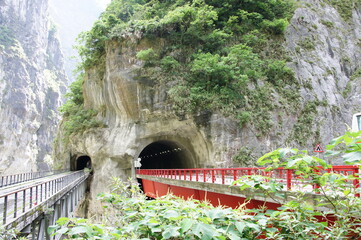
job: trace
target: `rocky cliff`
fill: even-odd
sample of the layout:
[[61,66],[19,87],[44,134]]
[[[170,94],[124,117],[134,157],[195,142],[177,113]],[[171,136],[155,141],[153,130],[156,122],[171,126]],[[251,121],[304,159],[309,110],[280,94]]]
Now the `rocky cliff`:
[[66,79],[63,69],[63,58],[59,46],[59,42],[56,36],[56,30],[49,20],[48,5],[48,0],[0,0],[0,116],[1,121],[0,126],[0,173],[4,174],[33,171],[48,170],[51,159],[49,154],[52,148],[53,137],[59,120],[58,108],[62,102],[62,96],[65,92]]
[[[110,176],[119,176],[125,179],[131,175],[134,161],[140,157],[143,168],[181,168],[247,166],[254,165],[255,159],[268,151],[279,147],[292,146],[304,148],[312,151],[315,144],[320,143],[324,147],[333,137],[343,133],[351,121],[352,114],[361,110],[360,46],[361,28],[361,8],[359,4],[354,4],[346,9],[334,4],[334,1],[305,0],[298,2],[297,8],[285,32],[282,47],[287,54],[287,65],[294,70],[297,88],[285,84],[281,90],[271,93],[271,98],[264,98],[265,102],[270,101],[274,102],[269,120],[273,123],[268,133],[260,133],[259,129],[250,121],[241,126],[234,118],[224,116],[221,112],[200,112],[196,114],[176,115],[168,101],[169,90],[176,82],[171,81],[155,84],[154,79],[143,77],[141,73],[147,63],[138,59],[137,53],[151,48],[158,52],[165,47],[164,39],[149,40],[136,33],[117,41],[111,40],[105,43],[105,63],[103,67],[92,68],[87,71],[83,87],[85,108],[98,110],[97,120],[104,122],[107,127],[90,129],[80,134],[73,134],[67,147],[60,145],[56,155],[65,161],[64,165],[75,169],[81,166],[79,162],[85,155],[90,160],[94,171],[91,199],[109,183]],[[287,92],[290,88],[295,97],[292,104],[284,101],[282,91]],[[253,121],[258,121],[263,117],[260,113]],[[266,84],[258,81],[258,86]],[[96,204],[92,202],[94,208],[96,212]],[[256,87],[251,84],[250,88]]]

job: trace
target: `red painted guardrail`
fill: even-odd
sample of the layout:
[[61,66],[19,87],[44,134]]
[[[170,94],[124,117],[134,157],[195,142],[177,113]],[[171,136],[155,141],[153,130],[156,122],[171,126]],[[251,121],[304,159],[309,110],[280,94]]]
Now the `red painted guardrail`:
[[[138,169],[136,174],[143,175],[149,175],[157,177],[191,181],[225,184],[230,185],[236,180],[243,176],[256,175],[261,175],[275,179],[286,184],[288,190],[297,189],[297,188],[301,189],[302,185],[309,185],[303,178],[301,182],[300,176],[296,174],[296,170],[280,168],[270,171],[265,171],[265,168],[254,168],[215,168],[193,169]],[[329,169],[323,169],[321,166],[317,171],[321,173],[328,172],[332,172],[345,175],[359,176],[359,166],[355,165],[341,165],[339,166],[334,166]],[[355,188],[360,188],[360,181],[356,179],[352,181]],[[313,187],[318,188],[315,184]],[[357,194],[358,198],[359,194]]]

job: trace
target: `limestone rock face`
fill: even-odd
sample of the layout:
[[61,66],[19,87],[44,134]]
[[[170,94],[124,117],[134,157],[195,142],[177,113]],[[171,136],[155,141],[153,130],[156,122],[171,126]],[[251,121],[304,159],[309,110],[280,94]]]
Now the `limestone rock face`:
[[[161,47],[162,41],[151,43],[144,39],[130,39],[120,42],[109,42],[106,49],[106,62],[104,75],[95,70],[88,71],[84,87],[86,107],[99,110],[98,119],[106,124],[106,128],[92,129],[73,137],[67,148],[61,147],[57,154],[58,158],[67,159],[68,167],[76,170],[78,157],[86,155],[90,157],[94,174],[91,186],[90,204],[91,214],[101,210],[95,200],[96,194],[106,190],[111,176],[120,177],[125,180],[131,176],[134,161],[141,157],[142,167],[153,168],[162,167],[167,168],[230,167],[235,166],[232,161],[232,157],[241,151],[249,157],[249,161],[244,161],[243,166],[253,166],[255,158],[278,147],[299,146],[295,129],[302,118],[302,112],[289,113],[283,109],[275,109],[273,116],[274,127],[269,135],[258,136],[256,129],[249,124],[241,128],[238,123],[216,113],[203,113],[198,116],[186,116],[181,119],[173,114],[166,100],[170,83],[155,85],[150,79],[141,79],[137,73],[143,64],[135,57],[137,52],[151,47],[155,49]],[[303,108],[310,100],[323,103],[317,105],[312,122],[305,127],[313,134],[303,144],[312,152],[316,140],[324,147],[332,138],[344,132],[347,124],[351,125],[352,113],[360,112],[361,100],[361,79],[354,74],[361,64],[360,47],[359,42],[361,31],[361,9],[355,9],[350,20],[343,19],[335,8],[325,3],[321,5],[318,0],[301,1],[300,7],[296,11],[287,30],[284,46],[290,57],[290,66],[294,70],[301,87],[299,91],[302,98],[298,104]]]
[[62,102],[62,96],[66,90],[65,86],[66,80],[63,70],[63,58],[59,47],[59,43],[55,35],[55,31],[51,26],[48,15],[48,0],[0,0],[0,7],[0,109],[0,153],[0,173],[9,174],[24,172],[46,170],[50,167],[46,163],[50,158],[51,147],[59,118],[57,110]]

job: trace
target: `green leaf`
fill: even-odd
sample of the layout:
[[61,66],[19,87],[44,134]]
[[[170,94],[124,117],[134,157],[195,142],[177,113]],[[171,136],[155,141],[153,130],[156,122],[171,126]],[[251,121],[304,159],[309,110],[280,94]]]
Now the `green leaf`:
[[214,236],[215,237],[219,236],[219,234],[213,226],[208,224],[202,223],[197,223],[192,229],[193,234],[200,238],[201,239],[207,240],[211,240]]
[[73,228],[69,231],[69,234],[73,235],[74,233],[74,235],[77,234],[86,233],[88,230],[86,226],[77,226]]
[[163,217],[169,219],[171,218],[175,218],[179,217],[179,213],[177,211],[173,210],[169,210],[165,212],[163,216],[165,216]]
[[67,228],[63,228],[59,230],[56,232],[56,235],[62,235],[66,233],[69,229]]
[[180,227],[168,226],[167,227],[165,230],[162,234],[162,236],[166,239],[168,239],[174,237],[178,237],[180,234],[178,230],[180,229]]
[[225,215],[224,214],[222,210],[218,209],[212,209],[214,210],[210,210],[206,212],[206,214],[213,222],[216,219],[221,218]]
[[343,191],[343,193],[346,197],[347,196],[351,193],[351,190],[349,189],[347,189]]
[[59,226],[55,225],[51,225],[53,226],[49,226],[47,230],[48,234],[52,234],[54,232],[58,229],[59,229]]
[[244,228],[245,230],[246,224],[243,222],[236,222],[235,225],[237,229],[240,233],[243,233]]
[[342,156],[342,157],[347,164],[353,164],[360,163],[361,161],[361,152],[351,152],[349,153],[348,153]]
[[181,230],[184,233],[190,229],[194,223],[194,221],[190,219],[183,219],[181,223],[180,222]]
[[287,164],[287,168],[290,168],[297,164],[299,161],[299,159],[295,159],[295,160],[288,161]]
[[57,224],[61,226],[66,224],[71,220],[69,218],[63,217],[61,219],[60,217],[57,221]]
[[337,151],[327,150],[325,154],[325,157],[335,156],[340,154],[341,152],[342,151]]

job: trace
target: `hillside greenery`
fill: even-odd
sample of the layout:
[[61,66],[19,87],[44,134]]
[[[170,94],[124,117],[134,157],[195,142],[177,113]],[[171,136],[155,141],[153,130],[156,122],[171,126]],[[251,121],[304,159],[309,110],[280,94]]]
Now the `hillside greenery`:
[[83,87],[82,87],[84,74],[79,74],[76,81],[73,82],[70,86],[70,90],[65,96],[67,99],[66,103],[60,107],[60,112],[62,113],[63,121],[61,127],[63,131],[63,139],[62,139],[65,143],[69,142],[69,137],[73,134],[79,134],[83,132],[88,129],[92,128],[103,127],[103,122],[96,120],[97,111],[90,109],[86,109],[84,106]]
[[[104,207],[102,221],[64,218],[59,219],[56,225],[49,227],[49,233],[62,235],[68,239],[141,239],[145,240],[162,239],[242,240],[259,239],[307,240],[326,239],[335,240],[358,239],[361,234],[361,207],[360,188],[355,188],[355,181],[360,181],[360,177],[346,172],[333,171],[327,160],[313,156],[307,152],[296,149],[282,148],[266,154],[258,160],[258,164],[267,167],[266,171],[271,171],[280,167],[287,169],[293,169],[297,175],[298,184],[305,187],[298,190],[293,189],[293,196],[288,195],[287,201],[283,203],[285,184],[273,178],[264,175],[243,176],[233,184],[238,184],[241,190],[247,189],[280,203],[282,207],[272,210],[264,207],[259,209],[246,209],[246,204],[237,209],[232,209],[224,207],[213,207],[209,203],[196,200],[185,200],[169,195],[153,200],[147,200],[135,184],[126,184],[115,177],[109,193],[103,193],[98,196]],[[338,156],[344,159],[345,164],[356,165],[361,165],[361,131],[356,133],[348,132],[344,135],[334,139],[327,147],[327,156],[331,157]],[[319,196],[311,202],[309,192]],[[324,170],[320,171],[320,165]],[[303,190],[308,189],[308,193]]]
[[[151,79],[156,84],[170,83],[168,98],[176,114],[183,116],[187,114],[201,114],[205,112],[219,112],[226,116],[234,118],[243,126],[248,123],[252,123],[261,135],[266,134],[274,124],[270,113],[276,108],[297,110],[299,97],[299,86],[292,71],[287,65],[287,57],[282,46],[284,32],[295,8],[294,0],[228,0],[222,1],[202,0],[113,0],[91,30],[82,34],[79,39],[82,44],[78,49],[83,61],[81,66],[85,69],[104,67],[106,45],[107,41],[126,41],[130,38],[147,39],[154,44],[136,53],[137,57],[144,62],[144,66],[139,72],[140,77]],[[165,44],[158,46],[160,41]]]

